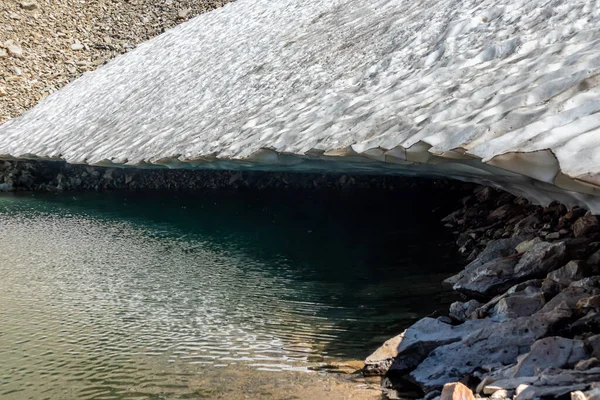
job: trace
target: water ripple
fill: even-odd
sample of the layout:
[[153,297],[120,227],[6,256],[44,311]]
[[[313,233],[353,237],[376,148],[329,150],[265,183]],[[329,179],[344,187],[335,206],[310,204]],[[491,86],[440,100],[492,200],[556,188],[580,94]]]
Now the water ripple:
[[[119,198],[107,206],[105,196],[91,195],[84,199],[5,196],[0,201],[0,399],[130,399],[192,396],[199,388],[192,383],[200,372],[239,364],[258,371],[307,371],[332,359],[362,357],[389,327],[405,325],[419,314],[414,307],[426,310],[444,301],[431,293],[439,293],[440,270],[428,277],[414,273],[424,266],[406,258],[403,262],[410,266],[398,267],[395,253],[379,267],[365,268],[365,261],[351,261],[357,254],[343,255],[343,248],[372,245],[371,239],[360,245],[352,241],[321,247],[318,229],[316,239],[307,237],[304,226],[296,231],[271,224],[272,218],[259,219],[254,208],[234,222],[226,218],[233,205],[220,209],[195,208],[187,204],[183,213],[165,217],[163,199],[128,199],[130,205],[124,213]],[[315,214],[326,213],[342,220],[345,211],[316,208]],[[342,235],[343,225],[330,227],[321,235]],[[392,271],[399,268],[414,271],[399,277]],[[379,225],[370,228],[369,234],[380,231]],[[374,236],[380,237],[389,233],[383,230]],[[281,241],[286,231],[290,241]]]

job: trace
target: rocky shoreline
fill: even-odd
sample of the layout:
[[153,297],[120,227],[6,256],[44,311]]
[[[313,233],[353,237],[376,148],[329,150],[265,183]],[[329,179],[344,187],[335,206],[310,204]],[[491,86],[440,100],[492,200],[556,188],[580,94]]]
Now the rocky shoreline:
[[423,318],[399,335],[391,339],[366,359],[363,373],[368,376],[381,375],[384,392],[388,398],[463,399],[474,397],[525,400],[540,398],[600,399],[600,365],[600,220],[582,208],[569,209],[558,203],[545,207],[532,205],[527,200],[492,188],[454,182],[391,176],[297,173],[254,171],[145,169],[98,167],[43,161],[0,161],[0,191],[130,190],[279,189],[338,189],[353,188],[394,190],[421,187],[445,192],[449,211],[455,198],[466,195],[460,201],[460,208],[442,219],[442,223],[454,233],[459,251],[468,262],[464,270],[445,280],[463,299],[452,304],[446,316]]
[[475,396],[485,398],[526,400],[542,398],[600,399],[600,220],[582,208],[569,209],[558,203],[545,207],[531,205],[527,200],[487,187],[478,187],[472,194],[462,199],[460,208],[443,219],[446,228],[453,230],[459,250],[469,262],[463,271],[445,280],[464,300],[452,304],[447,316],[423,318],[397,336],[389,340],[366,359],[363,371],[364,375],[382,375],[384,393],[390,398],[423,397],[427,399],[466,399]]
[[475,185],[444,180],[421,179],[402,176],[388,176],[333,173],[332,174],[266,171],[255,170],[249,171],[152,168],[144,169],[139,168],[105,167],[67,164],[61,161],[0,161],[0,192],[17,192],[21,191],[54,192],[78,190],[195,190],[232,189],[360,189],[393,190],[425,187],[434,191],[440,190],[458,197]]

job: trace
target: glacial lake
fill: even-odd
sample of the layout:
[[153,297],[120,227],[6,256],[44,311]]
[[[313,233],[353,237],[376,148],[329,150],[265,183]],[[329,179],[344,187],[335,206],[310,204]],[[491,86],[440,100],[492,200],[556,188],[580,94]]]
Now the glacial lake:
[[[404,191],[392,194],[357,190],[337,192],[258,191],[184,192],[2,194],[0,198],[0,399],[19,399],[311,398],[315,384],[338,385],[330,379],[343,363],[363,359],[389,337],[399,333],[417,319],[447,307],[454,299],[441,285],[442,279],[460,268],[451,239],[431,212],[435,202],[426,191]],[[278,383],[293,385],[293,396],[277,393]]]

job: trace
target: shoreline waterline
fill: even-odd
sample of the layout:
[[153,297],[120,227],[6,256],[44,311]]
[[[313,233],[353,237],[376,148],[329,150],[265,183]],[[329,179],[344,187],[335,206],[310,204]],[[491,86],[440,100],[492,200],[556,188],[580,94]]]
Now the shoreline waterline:
[[[285,375],[314,371],[315,381],[331,379],[319,372],[354,372],[343,363],[362,358],[385,337],[453,300],[441,291],[441,280],[459,267],[450,249],[442,246],[444,232],[428,232],[434,217],[409,218],[385,204],[394,198],[389,194],[377,198],[366,192],[315,193],[300,198],[297,193],[248,192],[209,193],[85,192],[7,194],[0,196],[0,220],[2,228],[3,321],[6,326],[0,339],[6,376],[12,376],[3,387],[5,394],[37,375],[48,391],[63,390],[55,374],[65,375],[70,382],[103,382],[104,395],[127,399],[129,388],[157,384],[170,374],[146,375],[165,360],[166,370],[181,368],[203,376],[208,369],[219,386],[218,370],[239,366],[249,374],[277,370]],[[418,195],[405,204],[421,211],[432,208]],[[181,395],[164,388],[163,396],[174,399]],[[85,392],[74,394],[73,398],[86,398]]]

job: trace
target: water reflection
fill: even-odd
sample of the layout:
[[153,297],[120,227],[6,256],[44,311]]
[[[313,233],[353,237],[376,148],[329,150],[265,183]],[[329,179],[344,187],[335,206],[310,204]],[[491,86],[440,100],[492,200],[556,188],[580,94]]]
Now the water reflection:
[[120,398],[191,394],[188,377],[208,369],[242,364],[263,371],[303,371],[332,359],[362,358],[383,339],[448,301],[438,282],[457,268],[434,221],[428,218],[431,202],[423,193],[397,195],[360,192],[332,193],[223,192],[198,194],[113,194],[12,195],[0,199],[0,398]]

